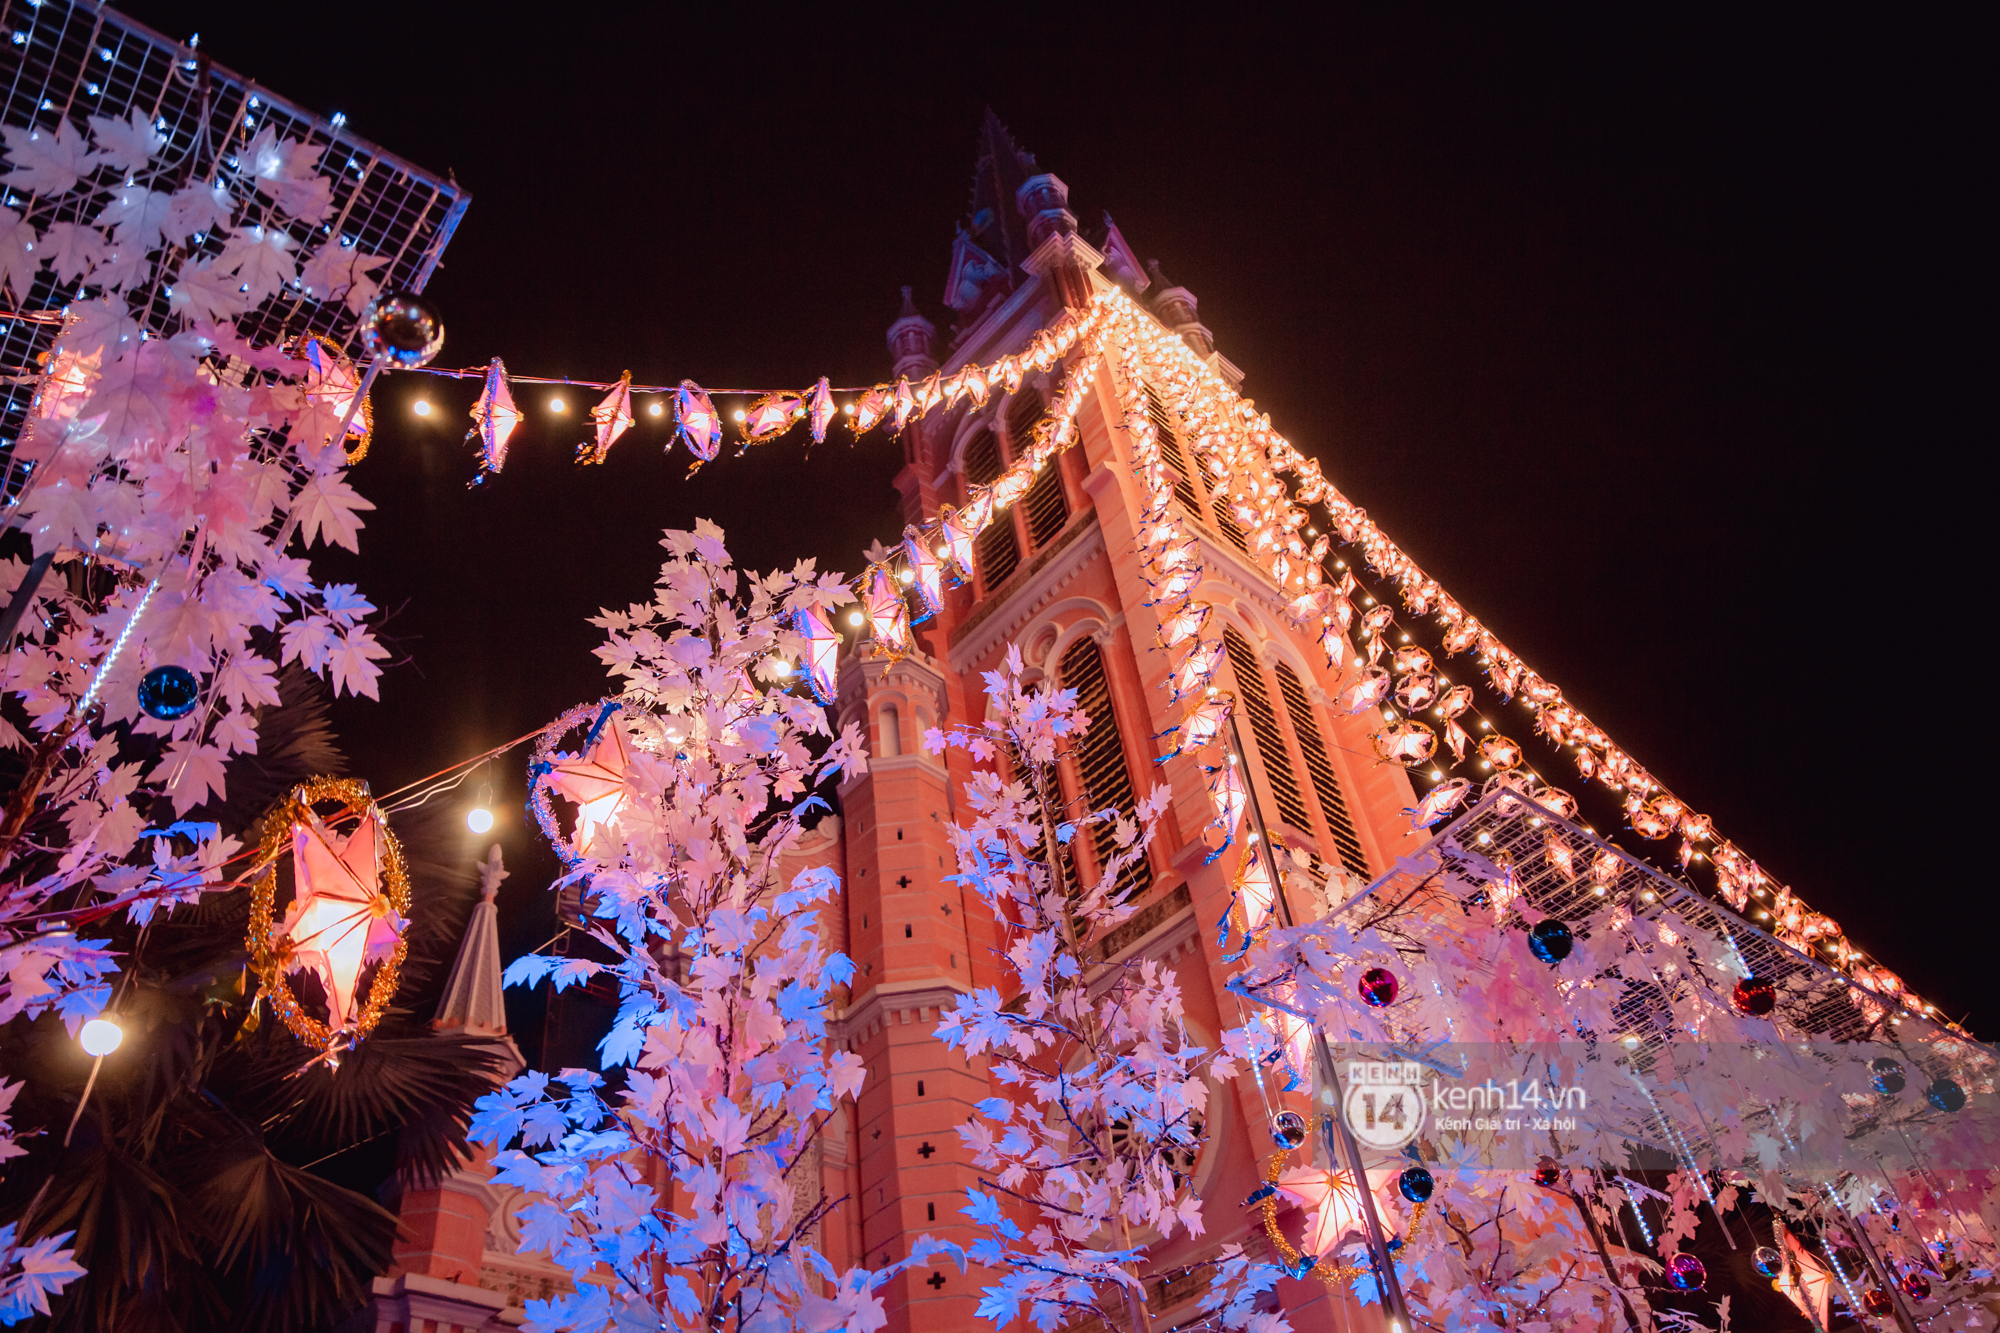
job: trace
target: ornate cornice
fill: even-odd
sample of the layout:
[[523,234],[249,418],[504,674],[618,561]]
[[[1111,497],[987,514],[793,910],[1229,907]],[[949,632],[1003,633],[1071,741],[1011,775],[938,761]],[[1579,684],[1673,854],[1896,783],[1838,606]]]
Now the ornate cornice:
[[829,1036],[836,1045],[865,1039],[874,1028],[895,1023],[918,1023],[933,1019],[945,1009],[953,1007],[971,988],[953,980],[883,983],[871,989],[860,1001],[828,1020]]

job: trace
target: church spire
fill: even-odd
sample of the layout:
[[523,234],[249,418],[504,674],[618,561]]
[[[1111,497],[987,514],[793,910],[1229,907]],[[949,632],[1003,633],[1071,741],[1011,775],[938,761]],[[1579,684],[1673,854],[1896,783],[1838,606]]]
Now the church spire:
[[1029,177],[1037,173],[1036,157],[1021,150],[991,107],[986,108],[979,136],[979,151],[974,170],[970,221],[971,233],[985,251],[999,259],[1004,269],[1012,275],[1031,251],[1025,228],[1014,210],[1017,193]]
[[496,895],[500,884],[507,876],[499,844],[494,844],[479,867],[481,899],[474,906],[432,1025],[443,1033],[496,1038],[494,1045],[502,1048],[503,1063],[510,1063],[502,1077],[512,1077],[524,1064],[507,1028],[502,987],[502,968],[497,925]]

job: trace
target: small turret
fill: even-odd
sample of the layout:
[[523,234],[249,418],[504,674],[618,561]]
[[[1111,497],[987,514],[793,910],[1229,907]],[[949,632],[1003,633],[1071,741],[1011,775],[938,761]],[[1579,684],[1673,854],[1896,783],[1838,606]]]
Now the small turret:
[[936,327],[915,308],[912,287],[904,286],[902,290],[902,307],[898,318],[888,329],[887,341],[893,360],[893,375],[914,381],[922,379],[938,369],[934,346]]
[[1155,289],[1148,302],[1163,323],[1178,334],[1203,358],[1210,356],[1215,350],[1212,334],[1199,320],[1197,298],[1186,288],[1172,283],[1162,272],[1158,259],[1153,259],[1147,265]]

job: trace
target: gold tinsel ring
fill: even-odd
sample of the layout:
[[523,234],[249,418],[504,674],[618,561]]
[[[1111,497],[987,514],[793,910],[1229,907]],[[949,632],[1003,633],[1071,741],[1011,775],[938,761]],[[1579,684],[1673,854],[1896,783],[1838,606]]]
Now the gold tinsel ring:
[[[334,367],[353,379],[356,393],[360,393],[362,374],[342,348],[329,337],[314,332],[301,336],[286,348],[287,355],[310,362],[310,354],[314,349]],[[341,440],[347,464],[351,466],[366,458],[372,443],[373,423],[372,400],[363,394],[357,416]],[[346,447],[349,435],[359,440],[350,451]],[[324,393],[325,370],[319,370],[319,379]],[[357,423],[361,428],[358,434],[351,428]]]
[[277,865],[295,826],[320,802],[340,801],[348,811],[377,819],[383,879],[382,891],[392,908],[407,918],[412,906],[406,859],[364,780],[322,777],[297,786],[267,815],[258,860],[265,868],[253,887],[246,944],[253,969],[274,1012],[294,1034],[337,1064],[337,1050],[357,1044],[374,1030],[394,996],[408,943],[400,936],[391,955],[378,964],[363,1008],[352,1029],[335,1030],[303,1010],[290,984],[288,971],[289,951],[274,935]]

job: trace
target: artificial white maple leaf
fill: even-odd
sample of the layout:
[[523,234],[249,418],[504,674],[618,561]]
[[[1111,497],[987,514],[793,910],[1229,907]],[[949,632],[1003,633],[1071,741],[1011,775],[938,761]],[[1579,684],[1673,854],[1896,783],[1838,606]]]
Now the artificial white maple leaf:
[[212,792],[216,800],[226,800],[226,756],[220,746],[202,743],[192,735],[171,744],[147,775],[148,781],[165,781],[172,784],[168,789],[177,815],[183,815],[204,803]]
[[358,532],[365,524],[357,515],[358,511],[373,510],[375,506],[346,485],[338,474],[329,473],[312,477],[301,487],[294,500],[294,511],[300,514],[299,533],[310,544],[317,539],[358,552]]
[[315,169],[321,151],[302,141],[280,138],[267,124],[239,158],[249,174],[256,178],[257,187],[277,202],[280,208],[303,221],[315,223],[323,219],[331,205],[331,183]]
[[91,116],[88,121],[97,150],[96,159],[128,172],[145,170],[154,155],[164,146],[165,140],[139,108],[135,107],[130,110],[130,121],[120,121],[114,118]]
[[134,185],[121,187],[114,191],[111,199],[92,221],[99,227],[108,229],[114,242],[143,251],[150,250],[162,242],[168,222],[170,195]]
[[222,183],[207,184],[197,183],[182,187],[170,196],[166,222],[169,234],[177,240],[212,231],[226,225],[235,214],[237,205],[234,197]]
[[85,1275],[86,1270],[74,1260],[74,1251],[63,1246],[75,1233],[67,1231],[42,1238],[24,1246],[16,1244],[14,1222],[0,1228],[0,1245],[20,1268],[0,1281],[0,1318],[16,1323],[31,1313],[50,1314],[49,1296],[58,1294],[71,1282]]
[[351,246],[329,243],[321,246],[301,267],[299,277],[308,295],[320,299],[332,299],[345,295],[349,306],[359,312],[380,288],[370,274],[388,262],[386,257],[368,254]]
[[53,269],[59,281],[68,282],[84,276],[107,256],[108,250],[102,235],[95,227],[73,222],[56,222],[51,224],[41,237],[42,259]]
[[324,616],[311,615],[301,619],[287,622],[280,632],[281,660],[287,663],[297,659],[316,674],[323,671],[340,641],[338,632],[332,622]]
[[174,418],[172,387],[157,358],[126,354],[107,365],[91,396],[78,411],[79,420],[99,419],[99,428],[113,451],[121,453],[168,438]]
[[92,271],[91,282],[93,286],[112,291],[124,291],[136,286],[141,286],[151,277],[153,268],[143,247],[132,244],[114,246]]
[[59,194],[67,191],[93,167],[84,135],[72,122],[65,120],[53,131],[36,127],[0,126],[7,145],[7,155],[15,165],[5,179],[14,188],[41,193]]
[[357,628],[343,635],[330,660],[331,676],[336,692],[379,698],[377,682],[383,672],[373,662],[389,656],[389,650],[380,645],[366,629]]
[[252,711],[232,711],[219,715],[211,730],[211,739],[228,754],[248,753],[253,754],[257,752],[257,739],[256,714]]
[[297,276],[297,263],[290,253],[291,239],[284,231],[259,226],[232,236],[226,243],[216,261],[217,267],[235,273],[247,290],[248,299],[253,305],[280,290]]
[[170,309],[212,322],[230,319],[247,311],[252,304],[240,278],[217,267],[213,260],[204,259],[185,261],[168,292]]
[[230,656],[216,674],[216,688],[220,697],[238,708],[260,704],[276,707],[281,703],[276,681],[276,668],[266,659],[251,653],[237,652]]
[[12,209],[0,207],[0,290],[11,289],[17,300],[26,301],[41,261],[34,251],[38,237],[34,228]]

